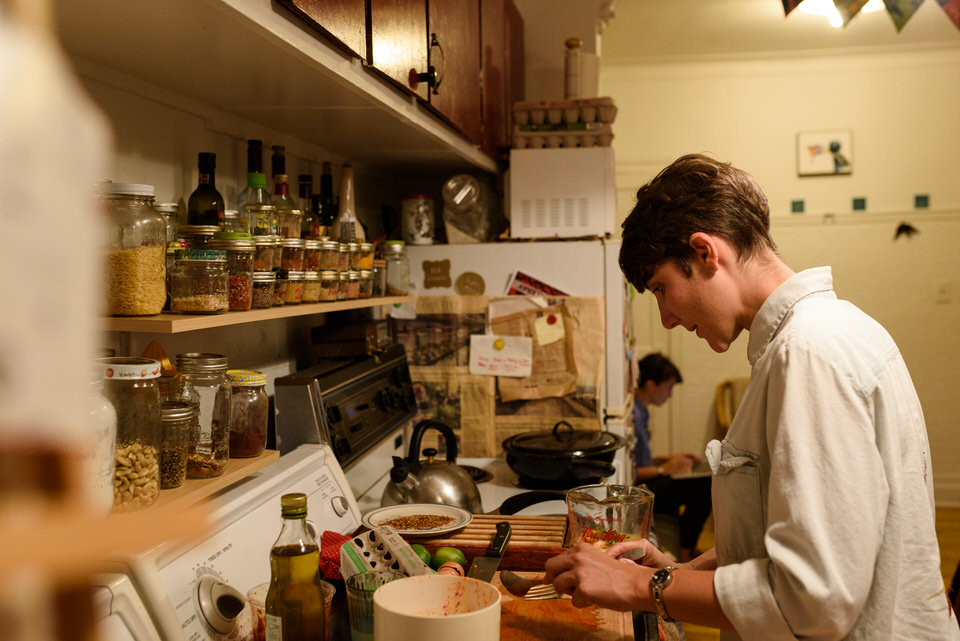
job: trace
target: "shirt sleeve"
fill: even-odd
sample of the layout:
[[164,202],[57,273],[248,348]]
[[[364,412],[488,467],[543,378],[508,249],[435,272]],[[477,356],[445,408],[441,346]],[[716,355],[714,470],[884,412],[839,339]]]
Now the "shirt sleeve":
[[632,413],[634,432],[636,441],[634,451],[634,462],[636,467],[649,467],[653,465],[653,461],[649,443],[648,428],[648,421],[649,415],[644,408],[635,406]]
[[809,349],[795,344],[772,357],[779,359],[767,382],[766,433],[769,461],[765,507],[764,546],[768,556],[718,568],[714,583],[722,608],[743,638],[772,640],[802,638],[813,641],[841,639],[860,617],[874,578],[875,563],[881,544],[889,491],[881,458],[875,445],[874,404],[868,377],[823,348]]

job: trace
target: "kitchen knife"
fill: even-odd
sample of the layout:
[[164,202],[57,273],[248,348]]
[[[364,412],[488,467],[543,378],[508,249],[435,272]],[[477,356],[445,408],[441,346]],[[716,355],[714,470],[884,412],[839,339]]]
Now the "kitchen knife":
[[496,524],[496,531],[490,547],[484,556],[478,556],[474,558],[466,576],[489,582],[497,570],[503,553],[511,536],[511,527],[509,522],[503,521]]

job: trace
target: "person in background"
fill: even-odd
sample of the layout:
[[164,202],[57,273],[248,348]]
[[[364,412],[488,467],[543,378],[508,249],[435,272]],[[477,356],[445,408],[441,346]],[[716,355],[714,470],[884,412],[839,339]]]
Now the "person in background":
[[[777,640],[960,640],[960,630],[943,586],[936,533],[931,455],[921,405],[903,359],[893,339],[875,320],[834,293],[829,266],[794,272],[781,258],[770,235],[768,200],[751,174],[705,156],[691,154],[678,159],[637,192],[637,204],[624,223],[620,262],[627,279],[641,292],[648,290],[656,297],[664,327],[692,331],[717,352],[725,352],[743,330],[749,331],[747,354],[752,370],[745,394],[723,442],[710,441],[706,454],[714,474],[712,486],[716,547],[677,569],[648,541],[621,542],[604,553],[583,543],[547,561],[545,578],[580,607],[593,604],[617,610],[657,611],[660,616],[723,629],[721,639]],[[639,564],[617,556],[639,546],[646,551]]]
[[711,510],[710,476],[673,479],[672,476],[689,472],[703,458],[693,453],[687,452],[657,457],[651,456],[648,405],[661,406],[671,397],[674,385],[683,381],[677,366],[661,354],[655,353],[646,356],[638,362],[638,384],[634,392],[635,402],[632,417],[636,443],[634,451],[637,484],[644,484],[655,494],[654,513],[678,518],[680,540],[678,557],[681,562],[687,562],[699,554],[696,545]]

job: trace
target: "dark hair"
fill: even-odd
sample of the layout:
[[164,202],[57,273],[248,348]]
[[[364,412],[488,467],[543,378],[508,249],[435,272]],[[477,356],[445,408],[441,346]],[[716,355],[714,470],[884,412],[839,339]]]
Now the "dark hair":
[[622,225],[623,232],[619,261],[626,278],[639,292],[643,292],[657,264],[671,258],[687,276],[692,274],[690,262],[696,254],[689,244],[690,236],[699,231],[722,237],[733,245],[740,260],[748,258],[764,247],[777,251],[769,231],[769,209],[766,197],[754,178],[748,173],[700,154],[691,154],[680,157],[637,191],[637,203]]
[[638,387],[644,385],[647,380],[651,380],[658,385],[673,378],[677,384],[682,382],[682,377],[679,370],[676,365],[660,353],[651,353],[638,362]]

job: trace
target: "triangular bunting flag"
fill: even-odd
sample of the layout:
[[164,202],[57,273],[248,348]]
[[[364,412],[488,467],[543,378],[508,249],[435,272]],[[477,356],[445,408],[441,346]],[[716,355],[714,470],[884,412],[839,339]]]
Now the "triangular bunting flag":
[[956,27],[960,30],[960,0],[936,0]]
[[843,26],[846,26],[849,22],[863,7],[867,2],[867,0],[834,0],[834,4],[842,19]]
[[919,7],[923,0],[883,0],[885,7],[893,22],[898,32],[902,30],[902,28]]
[[803,0],[781,0],[784,8],[785,16],[790,14],[790,12],[798,6]]

